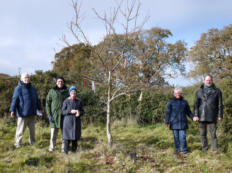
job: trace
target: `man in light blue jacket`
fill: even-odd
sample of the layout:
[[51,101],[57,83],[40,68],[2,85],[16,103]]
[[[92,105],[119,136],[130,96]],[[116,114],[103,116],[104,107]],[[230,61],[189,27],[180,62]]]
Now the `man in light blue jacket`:
[[38,98],[37,92],[35,88],[31,85],[30,80],[28,73],[24,73],[21,75],[21,79],[18,83],[18,86],[15,88],[10,109],[10,113],[12,118],[16,116],[17,116],[17,125],[15,141],[15,146],[16,148],[20,148],[23,135],[26,127],[28,126],[29,130],[29,142],[31,145],[35,144],[35,116],[39,110],[40,114],[42,110],[40,102]]

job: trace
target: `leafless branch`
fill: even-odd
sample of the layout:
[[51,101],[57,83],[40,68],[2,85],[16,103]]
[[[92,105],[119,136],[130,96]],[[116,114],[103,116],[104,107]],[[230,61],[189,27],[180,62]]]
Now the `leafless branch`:
[[125,92],[123,92],[111,98],[110,101],[111,102],[118,97],[122,96],[123,95],[127,95],[127,93]]
[[71,46],[67,40],[66,35],[64,33],[62,36],[62,40],[69,48]]
[[68,27],[70,30],[72,34],[78,42],[83,42],[89,44],[87,45],[91,45],[81,26],[80,24],[81,19],[81,15],[80,14],[82,2],[78,0],[72,0],[72,5],[74,12],[74,20],[70,22],[70,23]]
[[120,8],[120,5],[119,5],[112,11],[111,9],[110,14],[109,18],[106,14],[106,12],[104,12],[104,16],[102,16],[95,10],[97,9],[93,9],[94,12],[97,17],[104,22],[107,35],[116,34],[116,31],[114,26],[116,19],[118,15],[118,12]]

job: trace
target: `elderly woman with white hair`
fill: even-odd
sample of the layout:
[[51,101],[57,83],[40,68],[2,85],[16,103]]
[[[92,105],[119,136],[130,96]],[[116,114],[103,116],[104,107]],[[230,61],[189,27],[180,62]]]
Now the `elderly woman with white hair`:
[[[182,94],[182,90],[179,88],[175,88],[174,91],[174,98],[173,98],[168,102],[166,110],[166,118],[165,122],[167,126],[169,126],[173,133],[175,148],[176,153],[178,154],[181,152],[181,148],[182,148],[182,152],[185,154],[187,154],[188,150],[187,151],[186,131],[188,129],[188,125],[187,114],[193,121],[193,117],[194,117],[190,109],[189,105],[187,101],[183,99]],[[180,146],[181,143],[181,147]]]
[[16,148],[20,148],[23,135],[26,127],[28,126],[29,130],[29,142],[31,145],[35,144],[35,115],[37,114],[37,110],[42,111],[40,100],[38,98],[37,92],[35,88],[31,85],[30,80],[29,74],[24,72],[21,76],[21,80],[18,82],[18,86],[15,88],[10,109],[11,117],[13,118],[16,114],[17,118],[17,123],[16,136],[15,141],[16,139],[15,146]]

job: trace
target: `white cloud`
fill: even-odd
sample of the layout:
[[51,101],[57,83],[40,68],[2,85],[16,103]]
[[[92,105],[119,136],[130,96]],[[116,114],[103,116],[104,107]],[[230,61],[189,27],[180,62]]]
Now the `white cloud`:
[[[22,67],[22,71],[27,71],[32,73],[36,70],[48,70],[52,68],[51,61],[53,61],[55,50],[59,51],[66,45],[59,40],[63,34],[67,34],[68,38],[72,44],[77,42],[68,32],[67,24],[73,16],[71,4],[71,0],[41,0],[37,1],[27,0],[9,0],[1,2],[0,11],[0,67],[0,73],[6,73],[12,75],[18,74],[18,67]],[[226,25],[231,24],[232,9],[231,11],[232,0],[141,0],[142,5],[140,14],[143,16],[150,15],[150,19],[146,25],[147,28],[158,26],[163,28],[170,29],[173,34],[172,41],[183,39],[191,45],[199,38],[201,33],[213,27],[221,28]],[[82,10],[84,18],[82,23],[88,37],[94,45],[104,38],[104,27],[92,11],[92,7],[102,14],[114,6],[114,0],[83,0]]]

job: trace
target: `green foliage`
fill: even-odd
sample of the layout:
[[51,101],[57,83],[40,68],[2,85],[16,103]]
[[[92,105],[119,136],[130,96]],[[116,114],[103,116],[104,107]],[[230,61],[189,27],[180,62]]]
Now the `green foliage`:
[[[137,101],[141,92],[137,92],[128,96],[123,96],[113,101],[112,112],[112,120],[115,120],[125,118],[133,118],[137,120],[141,123],[151,123],[162,122],[164,118],[166,104],[167,104],[169,96],[162,91],[154,90],[155,91],[143,92],[143,98],[141,102]],[[83,123],[89,124],[90,123],[101,123],[106,121],[106,113],[104,100],[102,98],[105,93],[103,88],[98,87],[95,93],[91,90],[89,84],[85,88],[79,87],[78,90],[78,95],[82,100],[84,105],[85,113],[83,117]],[[45,108],[45,104],[46,98],[48,92],[55,84],[55,80],[58,75],[57,73],[49,71],[45,72],[40,71],[36,71],[37,73],[31,76],[31,81],[34,87],[37,89],[39,97],[41,101],[43,109]],[[13,93],[13,90],[16,86],[18,78],[11,78],[13,79],[6,80],[0,84],[1,102],[5,104],[0,104],[0,115],[5,115],[9,117],[9,113],[8,113]],[[81,83],[75,83],[69,80],[66,81],[68,86],[72,85],[81,86]],[[43,119],[47,122],[47,116],[44,112]],[[16,85],[12,85],[13,82]]]
[[165,116],[166,106],[171,96],[172,95],[166,94],[162,93],[164,92],[156,91],[151,91],[143,93],[145,94],[141,102],[140,104],[139,102],[139,107],[140,115],[139,122],[144,124],[145,123],[149,124],[152,123],[163,122],[165,118]]
[[105,104],[100,100],[101,94],[101,93],[100,89],[97,89],[96,93],[86,87],[85,88],[80,90],[78,93],[78,97],[82,100],[85,112],[85,114],[82,118],[82,122],[87,124],[92,123],[94,123],[105,122],[106,118],[106,111],[104,110]]
[[232,25],[229,25],[220,30],[215,28],[211,29],[206,33],[202,33],[201,37],[191,49],[189,53],[190,57],[190,58],[195,65],[194,69],[188,74],[193,77],[197,77],[208,73],[212,73],[213,75],[219,79],[222,78],[232,79],[232,52],[231,54],[232,42],[231,38],[232,32]]
[[136,92],[138,93],[131,94],[128,96],[124,96],[114,101],[112,110],[113,114],[113,119],[120,119],[124,118],[135,119],[137,120],[139,124],[152,124],[164,121],[167,102],[168,102],[172,94],[168,93],[164,93],[164,91],[160,90],[152,90],[150,91],[143,91],[142,101],[139,101],[140,93],[142,92]]
[[223,83],[219,84],[219,86],[222,91],[223,97],[223,102],[224,108],[223,110],[224,114],[223,127],[225,136],[227,136],[231,141],[232,137],[232,105],[232,89],[231,91],[232,85],[232,79],[230,80],[225,80],[221,82]]
[[12,78],[8,76],[0,76],[0,117],[4,117],[9,115],[9,111],[12,95],[14,88],[17,84],[17,77],[14,77]]

